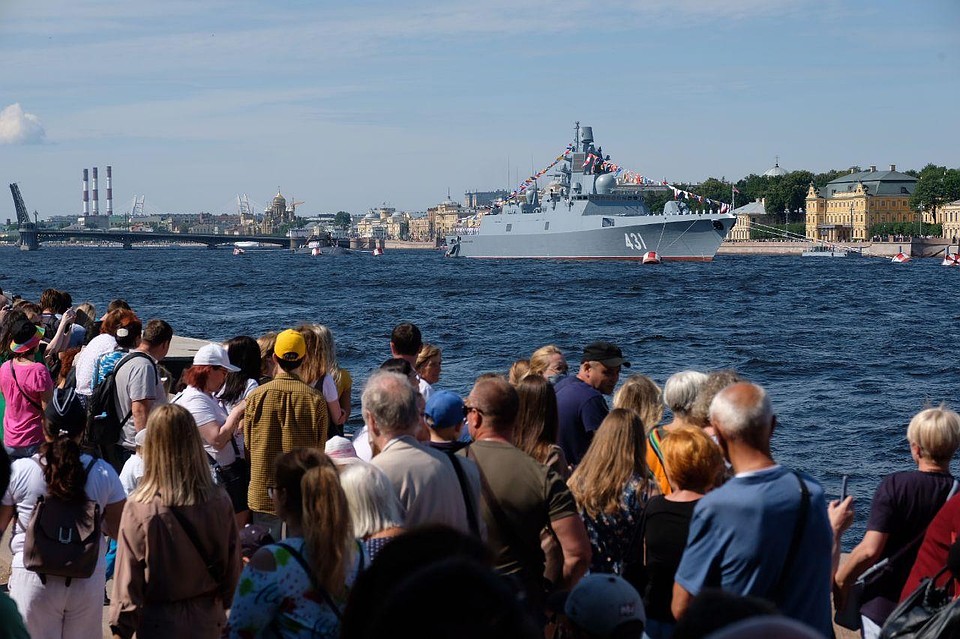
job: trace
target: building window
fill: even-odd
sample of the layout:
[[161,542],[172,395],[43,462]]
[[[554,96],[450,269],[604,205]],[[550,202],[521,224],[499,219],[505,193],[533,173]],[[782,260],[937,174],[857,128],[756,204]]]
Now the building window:
[[550,224],[550,223],[548,220],[544,225],[544,229],[545,231],[549,230]]

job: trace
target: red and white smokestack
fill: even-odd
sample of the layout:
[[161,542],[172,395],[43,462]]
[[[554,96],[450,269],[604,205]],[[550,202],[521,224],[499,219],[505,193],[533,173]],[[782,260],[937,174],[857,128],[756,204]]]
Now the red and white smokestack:
[[113,213],[112,181],[112,167],[108,165],[106,169],[107,170],[106,177],[106,186],[107,192],[106,199],[106,215],[110,217]]
[[98,167],[93,167],[92,172],[92,215],[96,216],[99,215],[99,206],[98,183]]
[[82,206],[83,216],[89,216],[89,174],[88,169],[83,169],[82,174]]

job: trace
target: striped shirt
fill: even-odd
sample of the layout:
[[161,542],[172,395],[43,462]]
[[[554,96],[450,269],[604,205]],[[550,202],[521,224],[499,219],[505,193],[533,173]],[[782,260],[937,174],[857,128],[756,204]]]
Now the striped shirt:
[[267,493],[267,487],[273,485],[273,463],[278,455],[300,448],[322,448],[326,444],[329,419],[324,396],[292,374],[280,371],[273,380],[255,389],[247,396],[243,427],[243,433],[251,465],[251,477],[248,493],[249,510],[264,513],[275,514],[273,503]]

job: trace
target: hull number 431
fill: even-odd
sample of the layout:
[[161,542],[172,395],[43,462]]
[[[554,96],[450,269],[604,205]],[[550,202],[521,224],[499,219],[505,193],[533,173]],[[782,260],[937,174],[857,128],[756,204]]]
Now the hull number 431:
[[625,241],[626,247],[634,250],[643,251],[647,250],[645,243],[640,235],[636,233],[625,233]]

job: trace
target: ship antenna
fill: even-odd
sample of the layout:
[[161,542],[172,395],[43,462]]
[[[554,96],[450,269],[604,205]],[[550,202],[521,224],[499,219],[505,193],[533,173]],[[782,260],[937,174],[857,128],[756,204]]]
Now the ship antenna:
[[574,151],[580,151],[579,144],[580,146],[580,126],[579,121],[575,121],[575,128]]

